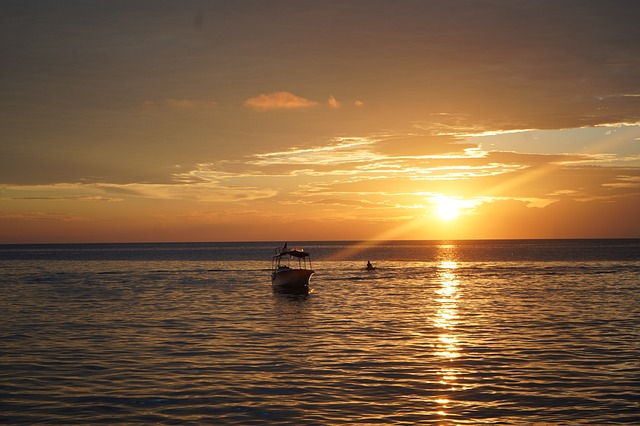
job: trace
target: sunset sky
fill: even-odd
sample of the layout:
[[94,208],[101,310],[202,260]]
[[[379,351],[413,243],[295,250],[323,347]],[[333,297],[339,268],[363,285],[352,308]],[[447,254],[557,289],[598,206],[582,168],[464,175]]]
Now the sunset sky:
[[0,0],[0,243],[180,241],[290,241],[323,240],[640,237],[640,0],[408,0],[98,1]]

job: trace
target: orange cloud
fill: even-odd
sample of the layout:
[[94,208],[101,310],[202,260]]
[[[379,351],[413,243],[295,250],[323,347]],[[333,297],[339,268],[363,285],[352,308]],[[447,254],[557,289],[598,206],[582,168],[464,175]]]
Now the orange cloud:
[[334,96],[330,96],[328,100],[328,103],[330,107],[335,108],[340,108],[341,104]]
[[293,93],[281,91],[267,94],[262,94],[245,101],[244,105],[250,108],[266,110],[273,109],[293,109],[310,107],[317,105],[317,102],[312,101],[292,94]]

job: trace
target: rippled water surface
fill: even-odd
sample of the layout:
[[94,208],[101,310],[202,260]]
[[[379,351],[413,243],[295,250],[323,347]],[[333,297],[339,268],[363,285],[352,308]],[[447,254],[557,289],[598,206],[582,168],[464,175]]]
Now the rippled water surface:
[[[95,424],[99,423],[206,424],[640,424],[640,240],[582,241],[395,242],[363,245],[354,243],[306,243],[315,271],[309,295],[273,294],[268,273],[274,244],[256,243],[233,244],[0,246],[0,424]],[[375,271],[363,270],[368,259],[378,267]]]

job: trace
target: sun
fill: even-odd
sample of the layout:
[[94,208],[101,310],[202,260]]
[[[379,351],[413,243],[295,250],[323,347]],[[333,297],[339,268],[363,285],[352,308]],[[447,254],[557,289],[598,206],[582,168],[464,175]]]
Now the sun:
[[437,206],[436,211],[436,215],[441,219],[446,221],[450,221],[460,216],[460,212],[456,206],[449,204],[443,204]]
[[445,221],[449,221],[453,220],[457,218],[461,215],[461,209],[462,205],[461,201],[453,198],[440,195],[432,199],[432,201],[435,205],[435,215],[440,219]]
[[477,207],[488,200],[482,198],[466,199],[461,196],[450,196],[439,194],[433,194],[433,196],[428,199],[431,205],[430,213],[439,220],[447,222],[453,221],[459,218],[473,213]]

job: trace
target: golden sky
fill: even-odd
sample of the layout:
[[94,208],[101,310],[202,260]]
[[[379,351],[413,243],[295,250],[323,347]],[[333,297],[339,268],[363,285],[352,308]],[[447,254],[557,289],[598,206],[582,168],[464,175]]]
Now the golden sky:
[[63,242],[428,239],[640,237],[640,2],[633,0],[432,0],[114,1],[36,1],[0,0],[0,215],[0,243]]

